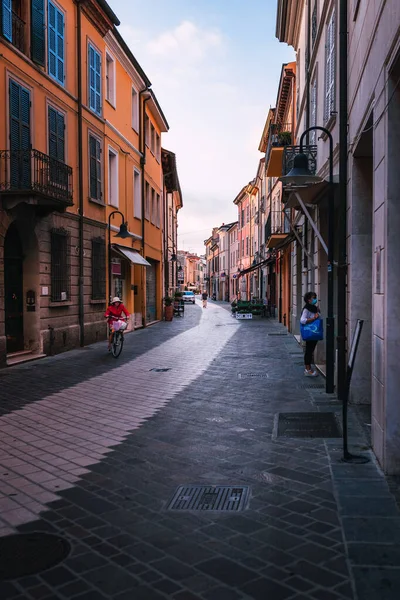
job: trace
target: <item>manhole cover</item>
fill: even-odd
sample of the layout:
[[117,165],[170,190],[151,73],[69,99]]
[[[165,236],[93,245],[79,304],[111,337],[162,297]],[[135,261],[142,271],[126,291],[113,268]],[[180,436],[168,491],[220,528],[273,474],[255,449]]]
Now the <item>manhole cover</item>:
[[167,510],[192,510],[215,511],[239,511],[244,509],[246,505],[249,491],[247,486],[236,487],[230,486],[198,486],[191,485],[187,486],[180,486],[167,506]]
[[257,379],[258,378],[262,379],[266,379],[270,376],[268,374],[264,373],[253,373],[249,372],[251,373],[238,373],[237,378],[240,379],[249,379],[253,378]]
[[0,581],[15,579],[35,574],[54,566],[67,557],[70,551],[70,545],[65,539],[46,533],[39,532],[28,534],[18,534],[0,538]]
[[170,368],[153,368],[151,369],[150,370],[150,371],[157,372],[166,372],[170,370]]
[[294,413],[279,413],[278,424],[278,437],[324,438],[332,438],[341,437],[341,435],[338,422],[333,412],[312,412]]

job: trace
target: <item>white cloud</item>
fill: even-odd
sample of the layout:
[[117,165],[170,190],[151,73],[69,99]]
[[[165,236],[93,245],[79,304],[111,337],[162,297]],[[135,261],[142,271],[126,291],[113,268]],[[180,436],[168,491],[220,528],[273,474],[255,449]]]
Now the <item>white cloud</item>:
[[176,153],[179,176],[183,193],[184,207],[179,214],[179,231],[184,232],[198,230],[198,235],[190,234],[190,243],[200,252],[204,251],[203,240],[208,237],[206,227],[211,231],[212,227],[236,218],[232,201],[243,185],[255,176],[260,156],[257,149],[267,111],[236,68],[230,57],[231,41],[218,30],[202,28],[187,19],[175,27],[152,38],[150,32],[140,31],[126,25],[120,27],[121,33],[152,82],[154,90],[170,125],[170,132],[163,137],[163,145]]
[[222,47],[223,43],[222,36],[218,30],[207,30],[199,28],[193,23],[189,21],[184,21],[174,29],[163,33],[147,44],[147,49],[150,54],[164,60],[175,60],[192,64],[200,62],[205,58],[210,50]]

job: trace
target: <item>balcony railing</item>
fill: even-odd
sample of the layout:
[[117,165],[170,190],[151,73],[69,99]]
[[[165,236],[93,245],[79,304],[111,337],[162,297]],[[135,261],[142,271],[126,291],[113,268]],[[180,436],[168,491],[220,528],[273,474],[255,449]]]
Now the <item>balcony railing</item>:
[[285,211],[280,210],[270,211],[265,226],[265,241],[267,245],[272,236],[277,235],[282,236],[286,235],[290,233],[290,225],[288,213],[287,215]]
[[292,144],[292,125],[289,123],[285,124],[279,123],[271,123],[269,128],[268,143],[265,159],[265,163],[267,166],[272,148],[277,147],[284,147]]
[[12,12],[12,44],[22,52],[25,52],[25,22],[14,12]]
[[0,193],[15,194],[36,194],[45,198],[61,202],[66,205],[73,205],[72,171],[71,167],[35,149],[16,151],[4,150],[0,151]]
[[[284,148],[283,160],[282,169],[282,175],[287,175],[289,171],[293,168],[294,159],[296,155],[300,152],[300,146],[292,146],[290,145]],[[311,173],[314,175],[316,174],[317,166],[317,145],[303,145],[303,153],[307,155],[308,159],[308,167]]]

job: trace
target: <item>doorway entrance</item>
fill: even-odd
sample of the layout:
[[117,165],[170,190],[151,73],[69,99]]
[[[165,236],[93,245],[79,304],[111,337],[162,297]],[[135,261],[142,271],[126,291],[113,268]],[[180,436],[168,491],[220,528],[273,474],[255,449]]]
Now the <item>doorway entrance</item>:
[[15,224],[11,224],[6,234],[4,248],[4,270],[5,292],[5,329],[7,349],[7,354],[24,350],[23,298],[23,260],[22,243],[17,228]]

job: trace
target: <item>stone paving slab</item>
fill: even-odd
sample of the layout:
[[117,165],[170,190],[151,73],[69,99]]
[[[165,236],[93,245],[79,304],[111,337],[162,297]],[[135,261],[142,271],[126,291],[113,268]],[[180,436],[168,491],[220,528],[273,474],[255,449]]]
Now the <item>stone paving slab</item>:
[[[384,477],[373,460],[367,465],[340,464],[341,440],[272,438],[273,424],[277,412],[326,410],[341,414],[337,400],[310,386],[303,378],[297,343],[291,336],[268,336],[285,330],[270,318],[236,322],[219,305],[210,303],[206,311],[195,305],[185,311],[185,318],[128,335],[121,363],[104,354],[104,345],[93,346],[90,352],[80,351],[14,370],[1,378],[0,499],[0,533],[39,531],[55,532],[67,538],[73,547],[70,555],[61,565],[36,575],[0,584],[0,598],[57,599],[179,599],[346,600],[397,600],[399,587],[398,552],[400,517]],[[242,513],[165,510],[177,487],[188,484],[250,486],[250,502]],[[352,450],[359,452],[367,446],[366,434],[350,414]],[[264,373],[273,377],[237,379],[239,372]],[[48,379],[53,365],[56,380],[49,396]],[[154,365],[171,367],[166,373],[149,372]],[[22,401],[16,397],[20,381]]]

